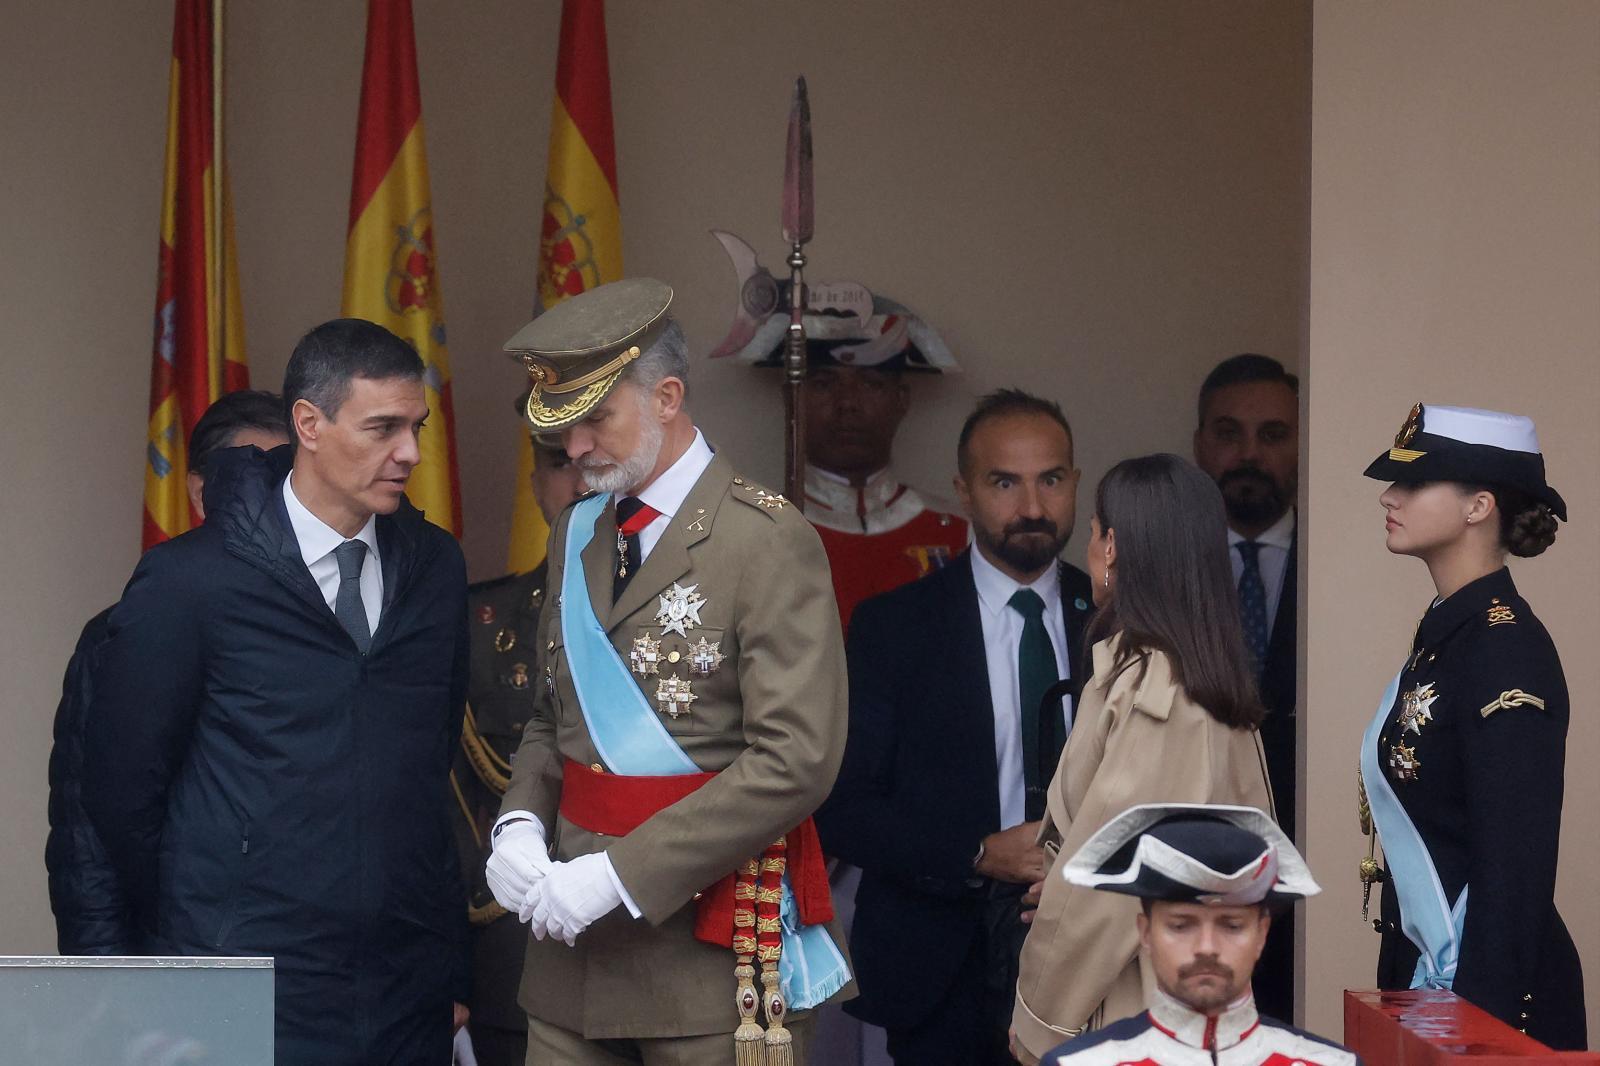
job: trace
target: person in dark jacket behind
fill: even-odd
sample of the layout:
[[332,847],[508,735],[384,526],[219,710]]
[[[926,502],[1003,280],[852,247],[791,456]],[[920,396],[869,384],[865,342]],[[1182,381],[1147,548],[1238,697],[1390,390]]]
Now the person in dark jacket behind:
[[[140,949],[124,892],[102,844],[83,811],[81,797],[84,716],[92,695],[91,655],[104,638],[111,609],[106,608],[86,624],[68,664],[54,724],[54,740],[49,767],[49,835],[46,848],[49,893],[56,923],[58,951],[64,955],[135,955]],[[260,390],[242,390],[223,395],[198,419],[187,443],[188,494],[196,526],[205,520],[202,493],[206,468],[214,456],[223,449],[252,446],[266,451],[288,443],[287,429],[281,396]]]
[[316,327],[301,340],[288,363],[284,389],[293,442],[269,455],[232,451],[215,462],[205,488],[206,524],[146,553],[113,613],[95,668],[96,687],[85,736],[84,804],[125,885],[151,952],[177,955],[274,956],[277,1060],[298,1065],[448,1062],[453,1026],[465,1022],[465,980],[463,890],[448,818],[448,773],[462,720],[468,661],[465,567],[459,545],[404,499],[405,482],[420,459],[417,437],[427,413],[421,360],[406,343],[373,323],[344,318]]

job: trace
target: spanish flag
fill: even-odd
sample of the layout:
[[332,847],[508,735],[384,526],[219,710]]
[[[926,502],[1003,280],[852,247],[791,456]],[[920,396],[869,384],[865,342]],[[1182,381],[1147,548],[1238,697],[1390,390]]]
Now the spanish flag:
[[445,324],[438,278],[411,5],[410,0],[369,0],[366,43],[344,278],[342,314],[379,323],[414,346],[424,362],[425,396],[430,412],[420,438],[421,461],[409,480],[408,497],[437,525],[459,536],[462,524]]
[[[144,549],[176,536],[198,524],[187,496],[187,438],[197,420],[222,393],[249,387],[233,241],[231,210],[224,180],[221,206],[216,203],[215,167],[221,166],[214,144],[213,26],[210,0],[176,0],[170,75],[154,348],[152,365],[142,530]],[[218,263],[218,225],[224,226],[222,262]]]
[[[540,309],[623,276],[620,218],[603,0],[563,0],[538,268]],[[543,561],[549,532],[532,494],[530,480],[535,465],[531,444],[524,433],[518,470],[508,562],[512,571],[531,571]]]

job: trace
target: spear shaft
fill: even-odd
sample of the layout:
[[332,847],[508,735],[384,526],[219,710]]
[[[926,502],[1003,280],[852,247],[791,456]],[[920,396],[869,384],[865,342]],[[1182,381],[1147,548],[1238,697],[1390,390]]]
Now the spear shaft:
[[790,316],[784,356],[785,444],[785,495],[797,508],[804,509],[805,457],[805,414],[803,396],[807,366],[806,336],[803,317],[807,301],[804,274],[806,262],[804,247],[813,237],[812,156],[809,103],[804,76],[797,79],[789,117],[782,212],[783,238],[791,245],[787,261],[791,271]]

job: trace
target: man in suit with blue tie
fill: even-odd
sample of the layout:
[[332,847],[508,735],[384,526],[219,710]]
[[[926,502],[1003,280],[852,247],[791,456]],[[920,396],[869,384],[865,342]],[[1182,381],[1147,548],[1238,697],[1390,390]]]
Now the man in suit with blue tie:
[[[1260,728],[1278,823],[1292,839],[1296,834],[1297,534],[1295,503],[1298,489],[1298,378],[1269,356],[1246,353],[1224,360],[1207,376],[1200,391],[1194,449],[1196,463],[1217,482],[1225,502],[1230,556],[1239,596],[1244,633],[1256,666],[1259,689],[1267,714]],[[1261,1012],[1286,1021],[1293,1021],[1293,911],[1276,918],[1258,969],[1255,988]]]
[[1047,787],[1071,727],[1073,698],[1082,676],[1082,633],[1092,609],[1088,575],[1058,559],[1073,529],[1078,480],[1070,426],[1056,403],[1008,388],[983,398],[961,429],[955,489],[972,524],[975,545],[944,569],[859,605],[849,631],[850,727],[842,773],[817,819],[826,852],[863,869],[850,945],[861,995],[845,1010],[887,1030],[889,1052],[897,1062],[1011,1063],[1007,1037],[1018,955],[1026,929],[1019,917],[1023,891],[1047,872],[1046,856],[1035,840]]

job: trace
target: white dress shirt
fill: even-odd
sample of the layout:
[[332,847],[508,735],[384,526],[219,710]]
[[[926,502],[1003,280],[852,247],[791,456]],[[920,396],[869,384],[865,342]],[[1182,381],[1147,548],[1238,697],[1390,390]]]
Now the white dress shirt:
[[[1001,830],[1025,822],[1025,794],[1019,674],[1019,650],[1025,619],[1008,602],[1019,588],[1030,587],[1044,602],[1043,621],[1055,652],[1059,678],[1070,677],[1058,565],[1052,565],[1027,587],[1003,573],[976,546],[970,553],[985,646],[988,680],[994,714],[995,754],[998,773]],[[1065,736],[1073,724],[1071,699],[1063,697],[1061,710]]]
[[661,513],[639,532],[640,559],[641,565],[659,541],[689,493],[711,462],[714,454],[697,427],[694,438],[689,447],[679,459],[638,495],[639,500]]
[[[661,514],[640,530],[639,539],[641,565],[659,541],[689,493],[712,461],[714,454],[697,427],[694,439],[683,455],[637,496],[640,500]],[[643,914],[616,873],[608,856],[604,856],[606,873],[630,915],[637,919]],[[530,811],[515,810],[499,816],[492,835],[496,838],[503,827],[513,821],[524,819],[534,822],[543,837],[545,829],[541,819]]]
[[[1294,540],[1296,523],[1296,510],[1291,506],[1280,519],[1255,539],[1261,546],[1257,554],[1266,599],[1267,623],[1269,639],[1273,630],[1286,576],[1288,557]],[[1227,533],[1230,560],[1236,590],[1243,571],[1243,556],[1236,546],[1248,540],[1230,529]]]
[[[340,580],[339,565],[333,551],[347,539],[304,506],[292,490],[292,471],[283,484],[283,495],[289,519],[303,559],[330,610],[334,609]],[[359,581],[361,598],[366,612],[370,634],[376,634],[380,618],[383,592],[381,563],[374,515],[352,539],[363,541],[367,546]]]

